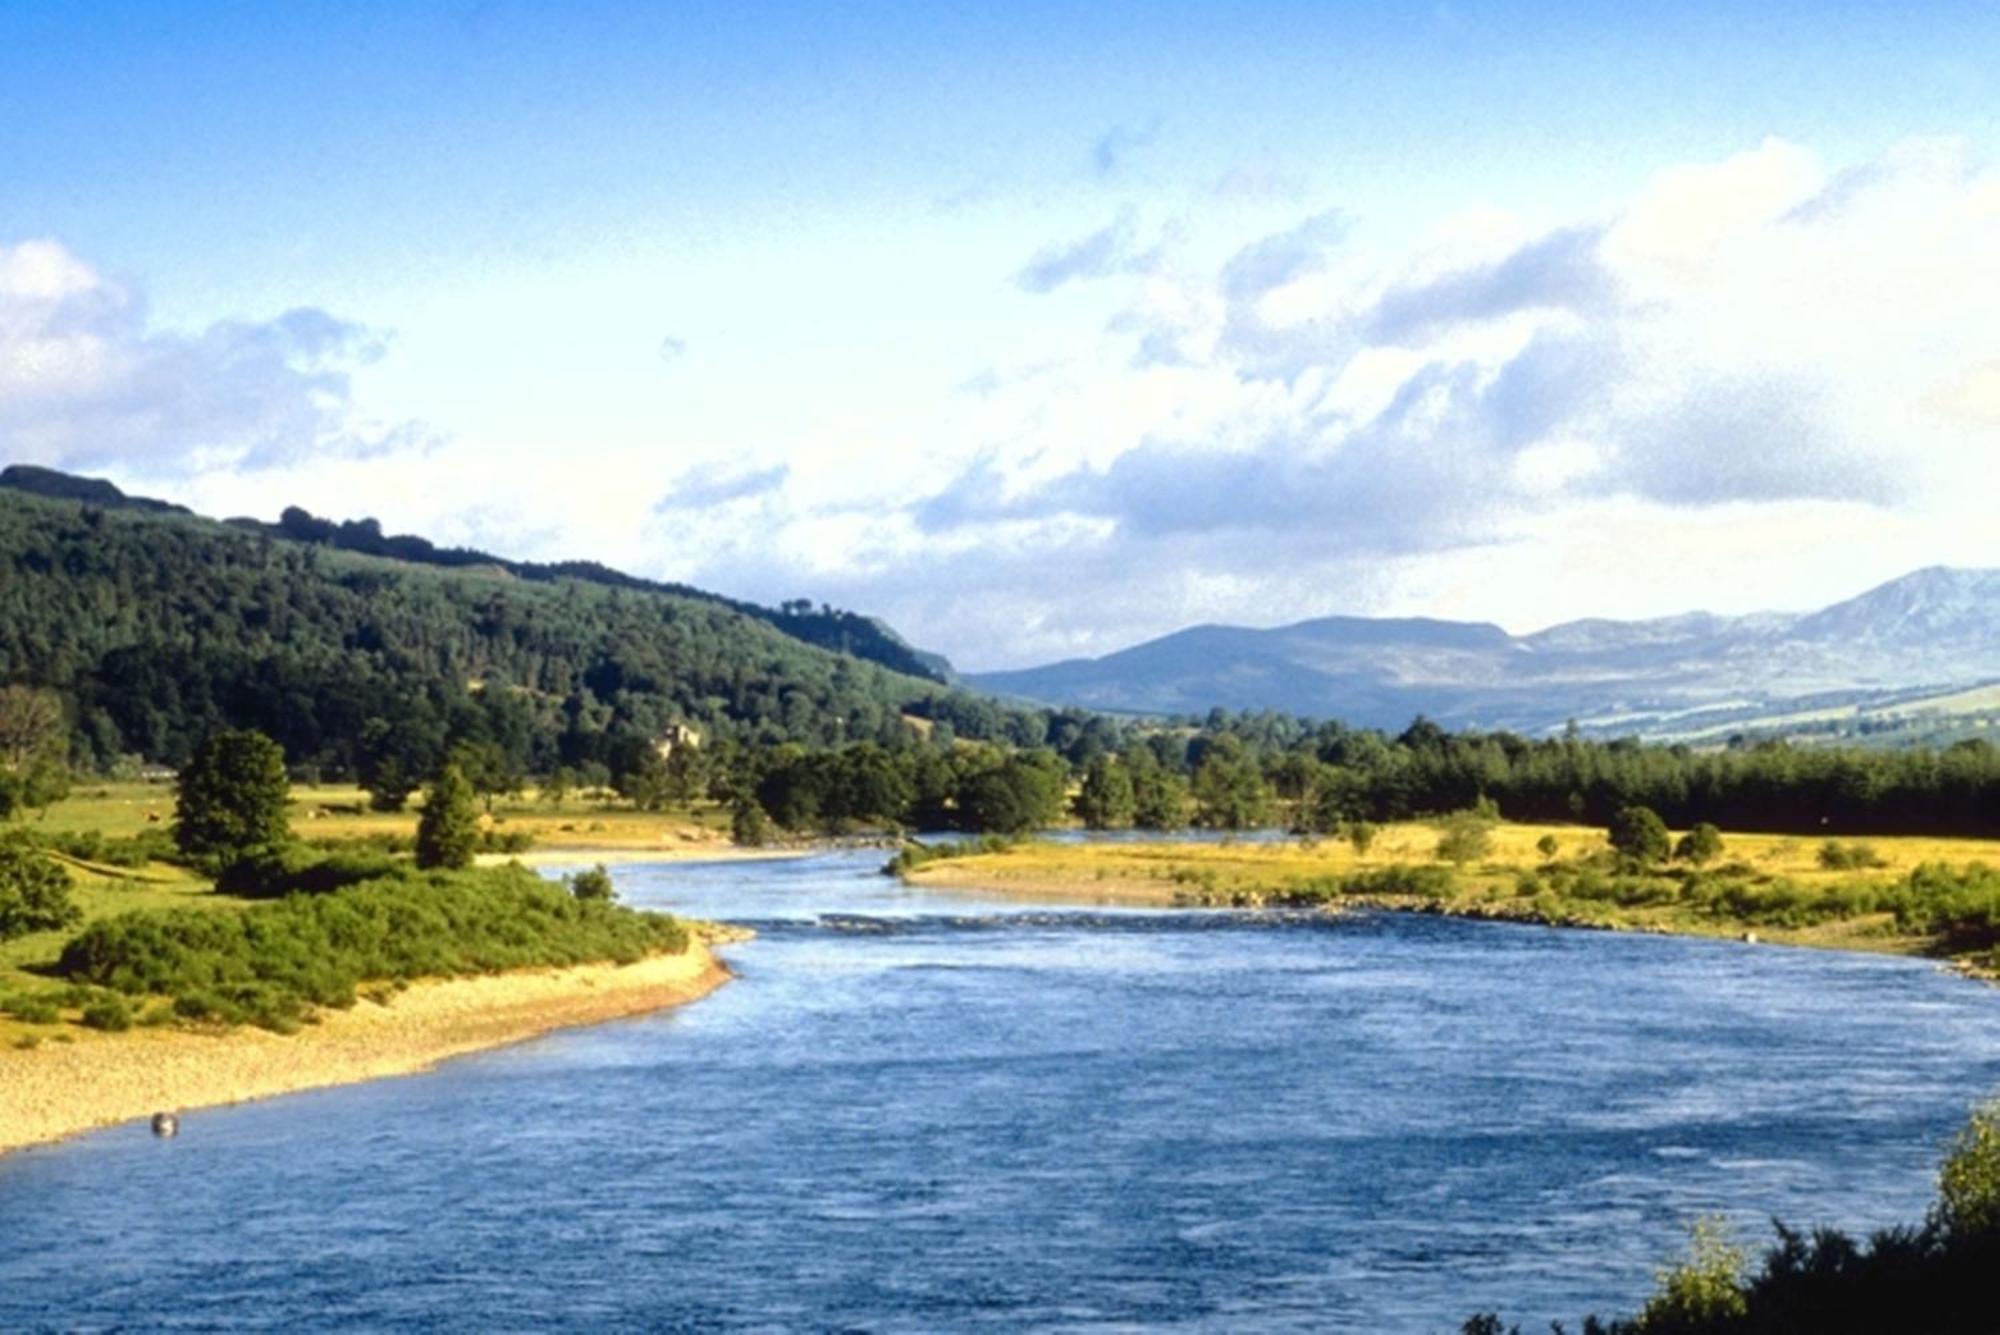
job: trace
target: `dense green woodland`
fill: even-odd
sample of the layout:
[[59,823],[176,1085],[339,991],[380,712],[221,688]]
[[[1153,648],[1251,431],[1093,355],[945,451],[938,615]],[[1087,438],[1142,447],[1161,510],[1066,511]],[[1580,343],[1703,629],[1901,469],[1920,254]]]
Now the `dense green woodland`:
[[[420,536],[384,534],[376,519],[334,522],[295,506],[287,508],[274,525],[242,517],[225,522],[238,530],[418,564],[455,569],[478,568],[532,581],[571,580],[645,592],[665,593],[722,607],[764,621],[799,641],[879,663],[897,672],[943,681],[950,675],[944,660],[915,650],[884,625],[866,616],[797,598],[771,608],[683,585],[642,579],[586,560],[545,563],[516,561],[473,549],[439,547]],[[41,467],[16,464],[0,470],[0,489],[55,499],[77,501],[100,508],[193,516],[186,508],[150,498],[127,495],[109,481],[72,475]]]
[[0,680],[53,688],[65,698],[80,763],[104,769],[126,755],[178,765],[204,735],[226,725],[254,727],[280,741],[293,765],[346,775],[366,767],[364,737],[394,749],[417,778],[434,768],[450,740],[494,740],[529,772],[608,759],[619,738],[652,738],[672,722],[689,722],[709,736],[825,744],[851,737],[897,738],[903,711],[945,718],[971,733],[1007,731],[1015,713],[871,663],[804,644],[720,602],[578,580],[525,581],[500,573],[415,566],[242,531],[190,516],[93,507],[0,490]]

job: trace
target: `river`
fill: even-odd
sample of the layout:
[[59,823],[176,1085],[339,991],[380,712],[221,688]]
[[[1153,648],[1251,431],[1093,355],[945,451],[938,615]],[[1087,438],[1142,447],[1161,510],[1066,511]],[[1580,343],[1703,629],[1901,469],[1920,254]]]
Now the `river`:
[[81,1329],[1107,1329],[1451,1331],[1472,1311],[1497,1307],[1526,1327],[1635,1308],[1697,1214],[1723,1213],[1760,1246],[1772,1217],[1862,1230],[1920,1216],[1940,1148],[1972,1102],[2000,1084],[2000,993],[1905,959],[1401,916],[1044,908],[910,889],[875,874],[879,852],[782,861],[619,867],[625,900],[755,925],[759,939],[729,950],[741,979],[692,1007],[492,1051],[416,1076],[189,1114],[171,1142],[130,1125],[0,1160],[0,1330]]

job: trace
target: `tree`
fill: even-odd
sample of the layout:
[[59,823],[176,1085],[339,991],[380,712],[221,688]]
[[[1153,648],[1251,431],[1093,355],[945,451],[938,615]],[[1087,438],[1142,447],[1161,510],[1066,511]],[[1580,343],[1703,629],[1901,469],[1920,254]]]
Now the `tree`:
[[513,763],[504,748],[491,741],[459,742],[451,748],[447,756],[447,763],[457,768],[488,813],[492,813],[495,797],[519,792],[525,783],[525,777]]
[[1345,835],[1357,857],[1366,857],[1378,833],[1377,826],[1365,820],[1352,820],[1345,827]]
[[1491,848],[1491,820],[1476,811],[1464,811],[1448,816],[1442,824],[1437,849],[1437,857],[1459,866],[1484,858]]
[[1950,1145],[1939,1174],[1939,1198],[1933,1214],[1936,1222],[1949,1232],[1968,1236],[2000,1226],[2000,1100],[1978,1107]]
[[21,835],[0,839],[0,941],[32,932],[68,928],[82,919],[81,911],[70,901],[71,881],[69,874]]
[[1714,861],[1722,855],[1724,848],[1721,832],[1713,823],[1702,822],[1696,824],[1677,844],[1674,855],[1677,859],[1689,862],[1699,867]]
[[754,797],[747,794],[738,798],[732,806],[731,819],[731,835],[733,843],[745,847],[760,847],[769,841],[771,830],[770,819]]
[[1136,797],[1132,777],[1127,767],[1108,755],[1100,754],[1091,760],[1073,806],[1075,813],[1087,828],[1094,830],[1122,829],[1132,826],[1136,809]]
[[255,850],[277,847],[291,840],[286,814],[289,790],[284,754],[276,742],[256,731],[237,730],[217,733],[203,743],[178,775],[174,837],[181,852],[200,863],[218,868]]
[[1008,834],[1022,833],[1052,824],[1061,818],[1064,804],[1065,768],[1053,753],[1040,750],[1010,755],[998,764],[969,774],[958,790],[956,804],[960,823],[967,829]]
[[615,899],[615,888],[613,880],[605,866],[601,863],[565,878],[565,883],[574,897],[580,900],[610,903]]
[[470,864],[477,839],[477,817],[473,790],[465,776],[455,765],[447,764],[426,794],[416,833],[415,854],[417,865],[422,868],[461,868]]
[[54,692],[16,685],[0,688],[0,768],[11,772],[26,769],[36,758],[62,747],[65,729],[61,700]]
[[1670,849],[1670,837],[1662,818],[1651,808],[1638,805],[1629,805],[1619,809],[1610,823],[1608,835],[1611,846],[1622,856],[1636,863],[1653,864],[1667,860]]
[[1207,828],[1234,830],[1251,829],[1264,823],[1270,794],[1259,769],[1238,739],[1225,733],[1208,748],[1194,774],[1192,789],[1196,804],[1196,823]]
[[558,766],[549,773],[540,786],[539,795],[542,800],[559,809],[577,787],[577,777],[574,771],[565,766]]
[[1163,767],[1153,749],[1142,745],[1127,753],[1127,763],[1132,773],[1134,788],[1134,823],[1138,828],[1150,830],[1172,830],[1186,826],[1187,788],[1181,776]]
[[68,793],[69,781],[67,758],[67,733],[61,700],[54,692],[13,685],[0,688],[0,819],[24,807],[45,809]]

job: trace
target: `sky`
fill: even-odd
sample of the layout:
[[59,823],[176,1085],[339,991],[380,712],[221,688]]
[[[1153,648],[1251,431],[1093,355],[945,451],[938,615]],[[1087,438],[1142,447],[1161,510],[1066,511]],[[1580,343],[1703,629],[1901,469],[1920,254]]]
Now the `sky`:
[[529,559],[583,557],[768,603],[800,596],[870,612],[972,671],[1101,653],[1199,621],[1265,626],[1330,614],[1446,616],[1529,630],[1571,618],[1816,607],[1926,564],[2000,565],[2000,168],[2000,19],[1987,4],[1039,4],[184,4],[0,5],[0,458],[92,474],[214,514],[272,517],[287,504]]

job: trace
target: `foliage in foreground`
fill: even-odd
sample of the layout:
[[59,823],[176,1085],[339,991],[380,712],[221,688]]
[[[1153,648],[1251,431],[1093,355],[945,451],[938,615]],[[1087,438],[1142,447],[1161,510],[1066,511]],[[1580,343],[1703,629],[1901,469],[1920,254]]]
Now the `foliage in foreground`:
[[0,941],[37,931],[58,929],[72,925],[82,917],[70,898],[70,875],[30,840],[17,837],[0,837]]
[[[1777,1241],[1764,1255],[1760,1270],[1746,1276],[1743,1256],[1713,1224],[1698,1224],[1687,1259],[1663,1272],[1656,1292],[1637,1318],[1607,1321],[1591,1316],[1582,1323],[1583,1335],[1877,1335],[1981,1335],[1994,1329],[1991,1278],[2000,1264],[2000,1101],[1977,1109],[1948,1151],[1940,1171],[1938,1202],[1922,1225],[1885,1230],[1860,1243],[1838,1231],[1823,1229],[1807,1234],[1776,1224]],[[1467,1320],[1463,1335],[1510,1335],[1520,1327],[1506,1327],[1491,1313]]]
[[136,996],[170,997],[177,1015],[192,1020],[247,1021],[283,1031],[295,1027],[312,1006],[351,1006],[360,983],[480,974],[524,967],[606,961],[630,963],[650,954],[685,950],[688,932],[675,918],[617,907],[607,899],[578,897],[518,866],[486,870],[393,874],[325,894],[297,895],[232,914],[180,909],[131,912],[92,923],[66,945],[57,968],[68,978]]

